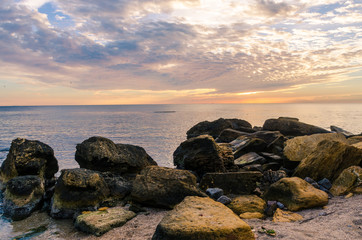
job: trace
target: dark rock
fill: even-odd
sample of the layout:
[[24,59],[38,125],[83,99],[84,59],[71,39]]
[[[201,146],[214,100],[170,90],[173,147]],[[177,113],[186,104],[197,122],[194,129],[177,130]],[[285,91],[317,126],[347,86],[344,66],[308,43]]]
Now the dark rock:
[[262,170],[265,171],[270,170],[275,171],[279,170],[282,165],[280,163],[276,162],[271,162],[269,163],[263,164],[262,166]]
[[187,137],[188,139],[202,135],[209,135],[213,137],[214,139],[218,137],[222,131],[229,128],[232,129],[245,132],[248,131],[253,131],[250,123],[244,120],[236,119],[225,119],[221,118],[212,122],[206,121],[201,122],[197,124],[187,131]]
[[262,165],[260,164],[252,164],[250,165],[245,166],[241,169],[243,170],[248,171],[258,171],[263,172]]
[[227,205],[231,203],[232,201],[230,198],[224,195],[220,196],[217,200],[217,202],[219,202],[225,205]]
[[215,200],[216,200],[224,194],[222,189],[218,188],[209,188],[205,191],[207,195]]
[[136,178],[133,183],[133,187],[131,197],[134,201],[144,204],[159,207],[172,208],[183,200],[187,196],[208,196],[198,189],[196,183],[196,177],[188,171],[155,166],[151,166],[144,169]]
[[110,192],[105,181],[100,173],[91,170],[80,168],[82,169],[66,169],[61,171],[61,174],[55,186],[55,192],[52,201],[50,215],[54,218],[72,218],[75,213],[88,210],[93,210],[97,209],[102,201],[106,199],[110,194]]
[[280,117],[277,119],[286,120],[295,121],[299,121],[299,119],[294,117]]
[[249,134],[250,133],[245,132],[241,132],[233,129],[224,129],[220,134],[215,140],[216,142],[221,143],[228,143],[232,141],[241,136],[245,136]]
[[316,149],[312,152],[305,158],[301,162],[295,170],[294,175],[299,177],[304,178],[308,176],[318,181],[324,178],[330,179],[332,182],[336,179],[344,169],[354,165],[358,166],[362,161],[362,149],[359,149],[340,142],[324,140],[317,145]]
[[319,184],[314,180],[313,179],[309,177],[305,177],[304,180],[309,183],[314,187],[318,189],[320,188]]
[[91,137],[76,146],[75,160],[79,163],[80,167],[103,172],[113,172],[118,174],[127,173],[139,173],[144,167],[157,164],[146,152],[142,147],[126,144],[116,144],[112,141],[106,138],[100,137]]
[[268,170],[263,173],[263,177],[264,181],[268,182],[270,184],[274,183],[278,181],[283,178],[287,177],[287,175],[285,171],[281,170],[274,171],[272,170]]
[[268,162],[276,162],[283,163],[283,158],[280,156],[272,153],[264,152],[260,152],[259,154],[265,158]]
[[258,138],[254,138],[247,136],[243,136],[235,140],[230,143],[235,150],[234,153],[234,158],[236,159],[247,153],[252,152],[261,152],[266,150],[267,144],[264,140]]
[[39,176],[43,180],[52,178],[58,170],[58,163],[54,155],[53,149],[49,146],[41,142],[37,141],[29,140],[21,138],[18,138],[12,141],[9,153],[4,161],[1,166],[0,175],[0,182],[5,184],[11,179],[18,176],[33,175]]
[[262,177],[261,173],[257,171],[252,172],[241,172],[219,173],[208,173],[204,175],[200,183],[200,189],[215,188],[219,188],[223,189],[225,194],[249,194],[253,192],[256,187],[256,183],[261,181]]
[[284,209],[285,208],[284,204],[283,204],[279,202],[277,202],[277,207],[281,209]]
[[235,167],[234,162],[233,164],[234,159],[231,153],[231,149],[223,145],[221,146],[218,145],[211,136],[206,135],[202,135],[194,138],[189,139],[181,143],[180,145],[173,154],[174,164],[180,169],[184,169],[191,170],[195,172],[200,176],[201,176],[208,172],[223,172],[227,171],[227,168],[231,168]]
[[318,133],[329,133],[329,131],[319,127],[311,125],[301,122],[285,118],[281,118],[277,119],[270,119],[266,120],[263,126],[263,130],[275,131],[279,131],[281,133],[286,136],[297,136],[310,135]]
[[339,176],[333,183],[332,187],[330,190],[332,194],[338,196],[340,195],[344,195],[350,193],[362,194],[362,168],[359,166],[351,166],[343,171]]
[[321,179],[323,180],[318,181],[318,184],[328,190],[330,190],[331,186],[332,188],[332,183],[326,178]]
[[247,165],[254,164],[264,164],[266,161],[267,160],[263,157],[254,152],[250,152],[248,153],[247,153],[234,160],[235,165],[236,165],[241,168]]
[[339,133],[341,133],[347,137],[353,136],[356,135],[343,129],[336,126],[332,126],[334,125],[330,126],[331,131]]
[[143,206],[142,208],[142,205],[132,202],[130,206],[129,205],[129,210],[136,213],[144,212],[148,212],[147,211]]
[[277,201],[267,201],[267,202],[266,206],[265,211],[264,210],[266,216],[270,217],[274,215],[274,213],[278,207]]
[[9,181],[8,181],[4,196],[4,215],[11,218],[13,220],[21,220],[26,218],[31,215],[31,213],[40,208],[43,200],[44,188],[42,180],[37,176],[32,176],[28,175],[26,176],[20,176],[13,178]]
[[102,172],[100,173],[104,180],[110,191],[110,196],[112,199],[116,199],[118,200],[122,199],[131,193],[132,187],[132,182],[129,181],[123,177],[119,175],[115,174],[111,172]]

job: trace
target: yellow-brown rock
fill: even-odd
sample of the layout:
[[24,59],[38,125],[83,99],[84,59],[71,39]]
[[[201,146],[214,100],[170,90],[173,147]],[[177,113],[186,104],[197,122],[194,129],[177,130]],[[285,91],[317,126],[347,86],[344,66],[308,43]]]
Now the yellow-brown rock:
[[205,198],[193,196],[187,197],[178,205],[164,217],[157,227],[152,239],[155,240],[225,240],[231,239],[240,240],[248,240],[255,239],[254,235],[249,225],[242,220],[224,205],[209,198]]
[[247,213],[243,213],[238,216],[242,219],[260,219],[264,218],[264,214],[259,212],[245,212]]
[[362,149],[362,142],[359,142],[352,145],[353,146],[357,148]]
[[259,197],[255,195],[243,195],[235,198],[233,200],[230,204],[227,205],[235,214],[239,215],[245,213],[250,213],[257,212],[263,214],[266,207],[266,202],[262,199]]
[[303,219],[304,218],[300,215],[299,214],[288,211],[284,211],[278,208],[275,212],[273,218],[273,222],[290,222],[299,221]]
[[343,171],[339,176],[333,183],[332,187],[329,191],[334,195],[344,195],[349,193],[350,192],[361,194],[362,192],[362,168],[358,166],[351,166]]
[[302,179],[297,177],[290,178],[283,178],[277,182],[272,184],[269,188],[264,195],[264,199],[278,201],[284,204],[289,210],[293,211],[297,211],[302,209],[325,206],[328,202],[328,196],[326,192],[320,190],[313,187],[313,186]]
[[332,182],[340,175],[343,170],[351,166],[358,165],[362,162],[362,149],[357,148],[340,142],[334,141],[324,140],[319,143],[313,152],[312,152],[305,158],[301,162],[296,169],[294,175],[301,178],[310,177],[315,180],[318,181],[324,178],[328,179]]
[[348,142],[346,138],[343,134],[339,133],[325,133],[323,134],[315,134],[307,136],[301,136],[290,139],[285,142],[284,153],[285,156],[291,161],[295,161],[299,162],[301,161],[309,155],[317,146],[321,141],[325,140],[329,140],[342,142],[348,144]]

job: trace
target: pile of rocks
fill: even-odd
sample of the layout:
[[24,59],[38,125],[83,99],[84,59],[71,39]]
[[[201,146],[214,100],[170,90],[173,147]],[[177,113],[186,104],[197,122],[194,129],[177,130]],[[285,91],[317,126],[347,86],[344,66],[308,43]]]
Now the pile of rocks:
[[331,196],[362,192],[362,137],[332,126],[330,131],[301,122],[297,119],[283,117],[278,119],[267,119],[262,127],[253,127],[247,121],[238,119],[219,119],[213,122],[201,122],[190,129],[187,133],[187,140],[181,143],[173,155],[176,169],[157,166],[156,162],[141,147],[124,144],[116,144],[110,140],[102,137],[92,137],[77,145],[75,157],[81,168],[62,170],[58,179],[53,176],[59,169],[52,149],[44,143],[22,139],[14,139],[8,155],[1,167],[0,176],[1,187],[4,192],[4,213],[14,220],[24,219],[37,209],[47,210],[52,218],[73,218],[77,229],[99,236],[111,229],[122,225],[143,210],[142,205],[172,209],[159,224],[152,239],[255,239],[251,227],[241,219],[273,217],[273,221],[301,221],[301,216],[290,211],[325,206]]

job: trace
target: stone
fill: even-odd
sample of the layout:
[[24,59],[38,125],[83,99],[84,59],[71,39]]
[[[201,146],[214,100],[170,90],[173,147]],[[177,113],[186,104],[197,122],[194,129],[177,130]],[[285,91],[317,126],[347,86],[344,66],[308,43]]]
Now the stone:
[[331,125],[330,128],[332,132],[335,132],[340,133],[346,136],[346,137],[350,136],[354,136],[354,134],[343,129],[339,127]]
[[270,184],[274,183],[278,181],[283,178],[287,177],[287,175],[285,171],[283,170],[279,170],[275,171],[271,170],[266,170],[268,171],[263,172],[263,177],[264,181],[269,183]]
[[116,208],[109,208],[103,211],[95,211],[88,213],[82,214],[77,217],[75,221],[75,228],[86,233],[92,234],[96,236],[100,236],[112,229],[118,227],[122,226],[128,221],[135,217],[137,215],[133,212],[118,207]]
[[267,161],[272,162],[276,162],[283,163],[283,158],[280,156],[275,154],[264,152],[260,152],[259,154],[264,157]]
[[55,186],[55,191],[52,199],[50,216],[54,218],[72,218],[75,213],[83,211],[95,210],[110,194],[108,187],[101,174],[91,170],[81,168],[79,169],[65,169],[61,171],[61,174]]
[[244,172],[240,172],[218,173],[209,173],[205,174],[201,180],[200,184],[200,188],[205,190],[208,188],[216,188],[214,187],[220,188],[224,190],[224,194],[250,194],[255,190],[257,182],[261,181],[263,175],[258,171],[246,171]]
[[15,177],[8,181],[4,195],[4,215],[16,221],[24,219],[31,215],[31,213],[40,208],[45,190],[44,185],[41,179],[37,176],[29,175],[21,176]]
[[255,138],[261,139],[266,142],[267,146],[265,150],[272,153],[280,153],[279,148],[281,151],[284,147],[284,143],[287,139],[285,136],[278,131],[258,131],[249,135],[250,137]]
[[332,183],[326,178],[321,179],[323,180],[318,181],[318,185],[323,187],[328,190],[330,190],[331,186],[332,188]]
[[314,187],[318,189],[320,189],[320,187],[318,183],[316,181],[309,177],[305,177],[304,180],[309,183]]
[[362,160],[362,149],[359,149],[340,142],[334,141],[324,140],[319,143],[314,151],[310,153],[307,157],[303,159],[294,172],[294,176],[304,178],[308,176],[316,180],[317,181],[326,178],[333,182],[340,174],[343,170],[351,166],[360,164]]
[[[197,137],[189,139],[181,143],[179,147],[178,147],[173,154],[174,163],[178,169],[184,169],[191,170],[195,172],[200,176],[201,176],[208,172],[225,172],[229,168],[233,168],[234,164],[234,159],[231,153],[231,149],[229,149],[223,145],[222,147],[217,144],[211,136],[206,135],[202,135]],[[226,154],[225,151],[229,151],[229,154]]]
[[333,195],[338,196],[347,194],[351,192],[361,194],[362,192],[362,168],[359,166],[351,166],[343,171],[335,181],[334,181],[330,191]]
[[265,209],[265,211],[264,211],[266,216],[270,217],[274,215],[274,213],[278,207],[278,202],[276,201],[267,201],[267,205]]
[[282,134],[286,136],[299,136],[310,135],[318,133],[329,133],[329,131],[325,129],[315,126],[291,119],[285,118],[281,118],[277,119],[269,119],[265,121],[263,126],[263,130],[274,131],[278,131]]
[[22,138],[18,138],[13,140],[7,156],[1,166],[0,173],[0,182],[2,182],[4,186],[11,179],[18,176],[32,175],[39,176],[44,182],[46,178],[47,179],[51,179],[58,170],[58,163],[56,158],[55,158],[53,149],[49,146],[39,141],[29,140]]
[[[265,150],[267,147],[267,143],[263,140],[258,138],[254,138],[247,136],[244,136],[240,137],[230,143],[235,149],[234,154],[234,158],[236,159],[247,153],[252,152],[260,152],[265,151]],[[240,141],[240,143],[236,145],[232,145],[238,141]]]
[[235,214],[239,215],[244,213],[257,212],[263,214],[266,207],[266,202],[262,199],[259,197],[255,195],[241,195],[243,196],[238,196],[232,200],[232,202],[226,207],[229,207]]
[[193,174],[186,170],[181,170],[155,166],[151,166],[146,168],[134,179],[131,195],[132,200],[147,205],[166,208],[172,208],[183,200],[187,196],[208,196],[197,188],[196,178]]
[[104,180],[110,192],[110,193],[109,197],[113,200],[120,200],[124,198],[130,194],[132,189],[132,182],[121,176],[117,174],[115,174],[111,172],[100,172],[100,173]]
[[348,142],[344,135],[340,133],[328,133],[324,134],[312,134],[314,135],[296,137],[288,140],[285,143],[284,151],[284,155],[291,161],[295,161],[299,162],[301,161],[309,155],[312,151],[316,150],[317,146],[321,141],[326,140],[337,141],[342,142],[348,144]]
[[102,137],[92,137],[77,145],[76,148],[75,159],[82,168],[104,172],[111,172],[119,174],[126,173],[139,173],[144,167],[157,164],[146,152],[142,147],[126,144],[116,144],[109,139]]
[[250,133],[238,131],[233,129],[228,129],[230,128],[223,130],[220,134],[215,140],[216,142],[221,143],[228,143],[232,141],[241,136],[245,136],[249,134]]
[[262,167],[263,172],[270,170],[274,171],[278,171],[282,166],[282,164],[278,162],[268,162],[270,163],[263,164]]
[[234,164],[241,168],[247,165],[254,164],[264,164],[266,161],[267,160],[263,157],[254,152],[251,152],[247,153],[234,160]]
[[202,135],[209,135],[211,136],[215,139],[219,136],[222,131],[226,129],[231,129],[240,131],[245,132],[253,132],[252,127],[250,123],[244,120],[236,119],[225,119],[221,118],[220,119],[210,122],[208,121],[204,121],[197,124],[187,131],[187,139],[188,139]]
[[358,143],[362,142],[362,136],[352,136],[354,137],[350,137],[346,140],[348,140],[348,144],[352,145]]
[[230,198],[224,195],[220,196],[217,200],[217,202],[219,202],[225,205],[227,205],[231,203],[232,201]]
[[288,211],[284,211],[278,208],[275,212],[273,218],[273,222],[293,222],[303,220],[303,217],[299,214]]
[[243,170],[248,171],[258,171],[263,172],[263,169],[261,164],[252,164],[250,165],[245,166],[241,169]]
[[243,213],[238,216],[242,219],[263,219],[265,217],[264,214],[263,214],[259,212],[245,212],[247,213]]
[[209,198],[192,197],[188,197],[178,205],[164,217],[158,225],[154,234],[151,240],[208,240],[212,239],[217,240],[237,239],[248,240],[255,239],[254,235],[249,225],[242,220],[224,205]]
[[218,188],[208,188],[206,191],[206,193],[207,195],[215,200],[216,200],[224,194],[222,189]]
[[328,202],[328,194],[323,191],[319,190],[315,188],[310,184],[303,180],[297,177],[293,177],[291,178],[282,178],[277,182],[272,184],[268,190],[264,193],[264,199],[269,200],[278,201],[284,204],[289,210],[293,211],[297,211],[301,209],[305,209],[309,208],[325,206]]
[[362,149],[362,142],[357,142],[359,143],[352,144],[352,146],[357,148]]

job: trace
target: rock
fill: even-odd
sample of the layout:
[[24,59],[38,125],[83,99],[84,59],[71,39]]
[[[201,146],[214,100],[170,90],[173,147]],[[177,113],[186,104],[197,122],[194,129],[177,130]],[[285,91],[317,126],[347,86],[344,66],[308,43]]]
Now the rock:
[[230,198],[224,195],[220,196],[217,200],[217,202],[219,202],[225,205],[227,205],[231,203],[232,201]]
[[284,204],[283,204],[279,202],[277,202],[277,207],[281,209],[285,208]]
[[225,194],[249,194],[253,192],[256,187],[256,183],[261,181],[263,174],[257,171],[251,171],[249,172],[241,172],[219,173],[209,173],[205,174],[201,180],[200,184],[200,188],[205,190],[208,188],[215,188],[215,187],[223,189]]
[[349,142],[347,143],[351,145],[362,142],[362,136],[352,136],[354,137],[350,137],[346,140]]
[[116,208],[109,208],[104,211],[96,211],[79,215],[76,219],[75,223],[75,227],[79,230],[88,233],[98,236],[100,236],[105,233],[114,228],[119,227],[123,225],[128,221],[136,216],[134,212],[123,209],[118,207]]
[[336,196],[343,195],[350,193],[350,192],[355,193],[361,194],[362,192],[362,168],[358,166],[351,166],[343,171],[339,176],[333,183],[332,187],[330,190],[331,193]]
[[206,191],[206,193],[207,195],[215,200],[216,200],[224,194],[222,189],[218,188],[208,188]]
[[55,186],[55,192],[52,200],[50,216],[54,218],[72,218],[75,213],[90,210],[95,210],[100,204],[104,200],[108,197],[110,193],[106,183],[101,175],[97,172],[90,170],[81,168],[79,169],[66,169],[61,171],[61,174]]
[[134,201],[148,205],[168,208],[172,208],[183,200],[187,196],[208,196],[198,189],[196,183],[196,177],[188,171],[155,166],[151,166],[144,169],[136,178],[133,183],[133,188],[131,193],[131,197]]
[[326,140],[337,141],[342,142],[347,144],[348,142],[344,135],[339,133],[328,133],[326,134],[315,134],[308,136],[302,136],[287,140],[285,143],[284,154],[290,161],[295,161],[299,162],[301,161],[309,155],[312,151],[316,150],[317,146],[321,141]]
[[270,217],[274,215],[274,213],[278,207],[278,202],[276,201],[267,201],[267,205],[265,209],[265,212],[266,216]]
[[273,218],[273,222],[293,222],[303,220],[303,217],[300,215],[299,214],[288,211],[284,211],[278,208],[275,212]]
[[100,173],[104,180],[107,186],[110,191],[110,195],[109,197],[113,200],[120,200],[124,198],[131,193],[132,187],[132,182],[129,181],[123,177],[119,175],[115,174],[111,172],[100,172]]
[[324,192],[315,188],[310,184],[303,180],[297,177],[290,178],[283,178],[277,182],[271,185],[264,195],[264,199],[278,201],[284,204],[289,210],[293,211],[297,211],[301,209],[323,206],[328,203],[328,195]]
[[311,178],[309,177],[305,177],[304,180],[309,183],[314,187],[318,189],[320,189],[320,187],[318,183]]
[[263,177],[264,181],[269,183],[270,184],[274,183],[278,181],[283,178],[287,177],[287,175],[285,171],[281,170],[274,171],[272,170],[268,170],[263,173]]
[[233,200],[227,207],[229,207],[235,214],[239,215],[245,213],[252,213],[257,212],[263,214],[266,207],[266,202],[262,199],[259,197],[255,195],[243,195],[235,198]]
[[4,215],[10,218],[15,221],[24,219],[31,215],[31,213],[40,208],[43,199],[43,195],[45,191],[43,181],[37,176],[28,175],[22,176],[15,177],[8,181],[6,189],[4,195]]
[[266,120],[263,126],[263,130],[275,131],[279,131],[282,134],[286,136],[297,136],[310,135],[318,133],[328,133],[330,132],[322,128],[294,120],[295,119],[282,118],[278,118],[280,119],[270,119]]
[[332,186],[331,182],[327,179],[325,178],[321,179],[323,180],[318,181],[318,184],[328,190],[330,190],[330,189]]
[[126,173],[139,173],[144,167],[157,164],[146,152],[142,147],[126,144],[116,144],[112,141],[106,138],[100,137],[91,137],[76,146],[75,160],[77,161],[80,167],[103,172],[111,172],[119,174]]
[[277,162],[268,162],[270,163],[263,164],[262,167],[263,172],[266,171],[270,170],[274,171],[278,171],[281,167],[282,166],[281,163]]
[[245,136],[249,134],[250,133],[245,132],[241,132],[233,129],[224,129],[220,134],[215,140],[216,142],[221,143],[228,143],[232,141],[241,136]]
[[225,119],[221,118],[220,119],[210,122],[208,121],[204,121],[197,124],[187,131],[187,139],[203,135],[209,135],[213,137],[214,139],[218,137],[223,130],[227,129],[231,129],[246,132],[253,132],[252,127],[250,123],[244,120],[236,119]]
[[22,138],[18,138],[13,140],[8,154],[1,166],[0,173],[0,182],[5,184],[11,179],[18,176],[32,175],[39,176],[44,182],[46,178],[47,179],[51,179],[58,170],[58,163],[56,158],[55,158],[53,149],[49,146],[39,141],[28,140]]
[[[230,143],[235,149],[234,154],[234,158],[236,159],[247,153],[252,152],[261,152],[266,150],[267,144],[264,140],[258,138],[254,138],[247,136],[248,137],[243,136],[241,137],[240,137]],[[240,142],[236,145],[233,144],[238,141]]]
[[362,142],[359,142],[352,145],[352,146],[357,148],[362,149]]
[[254,164],[264,164],[266,161],[267,160],[263,157],[254,152],[251,152],[247,153],[234,160],[234,164],[241,168],[247,165]]
[[234,160],[230,149],[229,154],[225,154],[225,146],[220,147],[214,140],[211,136],[206,135],[202,135],[194,138],[189,139],[181,143],[180,145],[173,154],[174,164],[180,169],[184,169],[191,170],[195,172],[200,176],[201,176],[208,172],[225,172],[229,168],[233,168],[234,164],[233,162]]
[[247,213],[243,213],[238,216],[242,219],[263,219],[265,217],[264,214],[263,214],[259,212],[245,212]]
[[283,158],[280,156],[275,154],[264,152],[260,152],[259,154],[265,158],[268,162],[276,162],[283,163]]
[[249,225],[242,220],[223,204],[216,202],[209,198],[192,197],[188,197],[178,205],[163,218],[157,227],[152,239],[155,240],[208,240],[212,239],[216,240],[237,239],[244,240],[255,239],[254,235]]
[[252,164],[250,165],[245,166],[241,169],[243,170],[248,171],[258,171],[263,172],[263,169],[261,164]]
[[308,176],[318,181],[319,180],[325,178],[329,179],[333,181],[338,177],[343,170],[351,166],[360,164],[362,160],[362,150],[345,144],[340,142],[324,140],[317,145],[316,149],[312,152],[305,158],[301,162],[295,170],[294,175],[299,177],[304,178]]
[[330,126],[331,131],[335,132],[340,133],[347,137],[350,136],[354,136],[354,134],[343,129],[336,126],[332,126],[334,125]]

